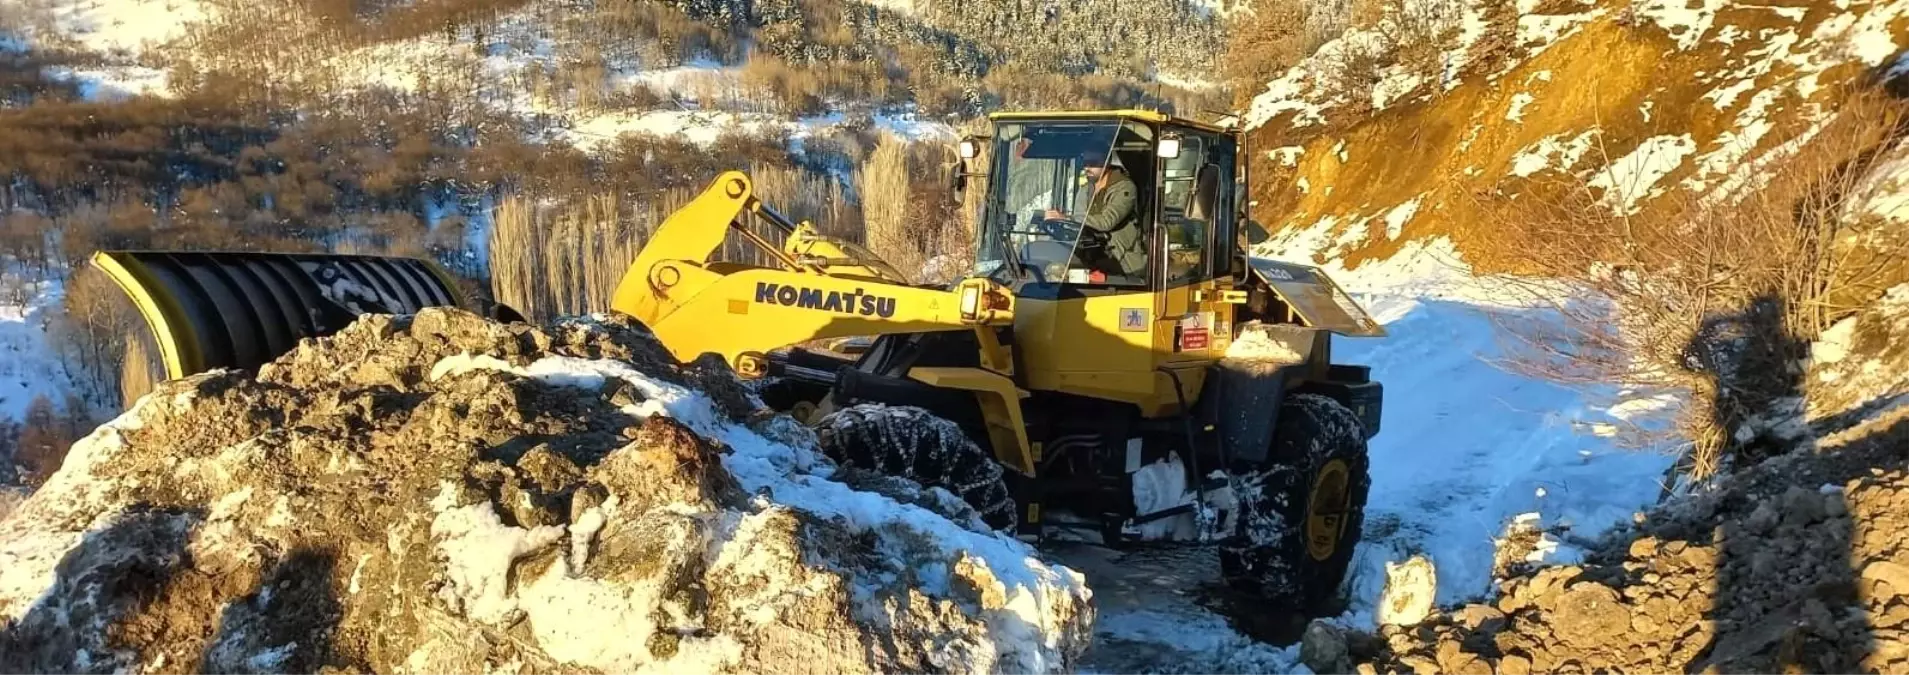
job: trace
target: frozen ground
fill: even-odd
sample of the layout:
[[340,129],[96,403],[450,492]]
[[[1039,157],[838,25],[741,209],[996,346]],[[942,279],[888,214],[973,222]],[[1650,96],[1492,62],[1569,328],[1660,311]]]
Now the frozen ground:
[[[1570,540],[1594,537],[1656,501],[1669,456],[1616,448],[1607,431],[1674,403],[1674,399],[1565,388],[1502,369],[1494,362],[1504,354],[1493,316],[1524,311],[1500,301],[1490,281],[1473,278],[1442,241],[1429,247],[1415,242],[1394,259],[1349,271],[1327,267],[1389,330],[1388,338],[1335,341],[1335,361],[1370,365],[1386,389],[1382,432],[1371,442],[1372,483],[1365,530],[1349,581],[1350,607],[1340,622],[1371,629],[1387,563],[1425,554],[1437,565],[1437,601],[1444,605],[1483,595],[1490,588],[1495,539],[1513,519],[1533,520],[1563,542],[1540,552],[1545,560],[1569,562],[1575,553]],[[1290,672],[1299,669],[1296,647],[1262,641],[1282,642],[1279,613],[1250,617],[1219,585],[1212,551],[1142,551],[1125,553],[1071,543],[1052,549],[1064,562],[1087,575],[1099,608],[1095,641],[1082,666],[1092,672]]]
[[[29,288],[27,301],[24,305],[11,302],[9,298],[0,297],[0,420],[20,420],[34,396],[44,394],[57,403],[64,398],[68,381],[43,320],[50,317],[49,308],[58,306],[61,290],[55,284],[42,284],[36,289]],[[0,271],[0,287],[8,287],[17,282],[17,277]]]

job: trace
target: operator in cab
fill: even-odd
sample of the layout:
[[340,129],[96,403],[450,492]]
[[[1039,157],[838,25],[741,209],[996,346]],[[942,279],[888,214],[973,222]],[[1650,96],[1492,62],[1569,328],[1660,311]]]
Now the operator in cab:
[[[1084,217],[1075,217],[1056,209],[1049,209],[1045,216],[1050,219],[1075,220],[1096,234],[1082,233],[1083,244],[1077,247],[1076,256],[1092,269],[1109,277],[1144,278],[1146,273],[1146,241],[1137,212],[1138,197],[1136,184],[1122,167],[1111,165],[1106,149],[1094,148],[1081,155],[1082,165],[1092,190],[1087,211]],[[1088,251],[1085,242],[1091,240],[1105,241],[1100,250]]]

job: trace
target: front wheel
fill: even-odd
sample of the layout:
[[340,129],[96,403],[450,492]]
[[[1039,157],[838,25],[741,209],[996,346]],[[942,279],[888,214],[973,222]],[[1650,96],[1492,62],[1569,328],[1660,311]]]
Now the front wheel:
[[1239,532],[1222,546],[1220,556],[1222,572],[1230,584],[1274,602],[1313,615],[1332,614],[1361,533],[1364,509],[1370,488],[1369,465],[1365,436],[1357,416],[1336,400],[1315,394],[1299,394],[1289,397],[1281,407],[1267,468],[1245,476],[1238,484],[1242,512]]
[[838,463],[883,475],[909,479],[925,487],[938,487],[948,490],[976,510],[987,525],[1000,530],[1014,524],[1017,513],[1005,481],[1001,464],[969,438],[957,424],[917,407],[876,404],[856,404],[831,413],[817,427],[818,442],[825,455]]

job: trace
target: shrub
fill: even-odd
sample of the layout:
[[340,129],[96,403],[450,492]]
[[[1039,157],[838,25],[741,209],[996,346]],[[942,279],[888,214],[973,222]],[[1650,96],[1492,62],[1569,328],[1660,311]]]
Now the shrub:
[[1686,410],[1679,434],[1695,441],[1688,469],[1698,477],[1716,472],[1730,455],[1749,462],[1759,459],[1783,421],[1799,416],[1803,394],[1801,363],[1818,333],[1903,278],[1905,253],[1900,246],[1870,247],[1861,234],[1886,228],[1852,207],[1868,203],[1876,187],[1867,178],[1902,137],[1907,105],[1880,94],[1857,93],[1842,106],[1840,114],[1793,154],[1759,159],[1763,185],[1731,194],[1674,193],[1636,214],[1614,211],[1602,191],[1580,178],[1555,187],[1550,196],[1497,204],[1496,234],[1529,265],[1523,272],[1549,280],[1561,280],[1586,300],[1557,305],[1555,284],[1519,285],[1536,302],[1558,309],[1562,322],[1511,326],[1526,348],[1518,362],[1539,375],[1570,382],[1613,382],[1690,391],[1697,403]]

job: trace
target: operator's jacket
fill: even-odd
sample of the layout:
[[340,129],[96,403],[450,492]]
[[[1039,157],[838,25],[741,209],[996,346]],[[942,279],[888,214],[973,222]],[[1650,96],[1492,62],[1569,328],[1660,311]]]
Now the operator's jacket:
[[1106,187],[1096,191],[1090,202],[1087,215],[1083,221],[1083,226],[1108,234],[1108,242],[1105,254],[1121,268],[1120,273],[1127,275],[1144,275],[1146,271],[1146,241],[1137,215],[1137,186],[1125,171],[1115,167],[1109,167]]

